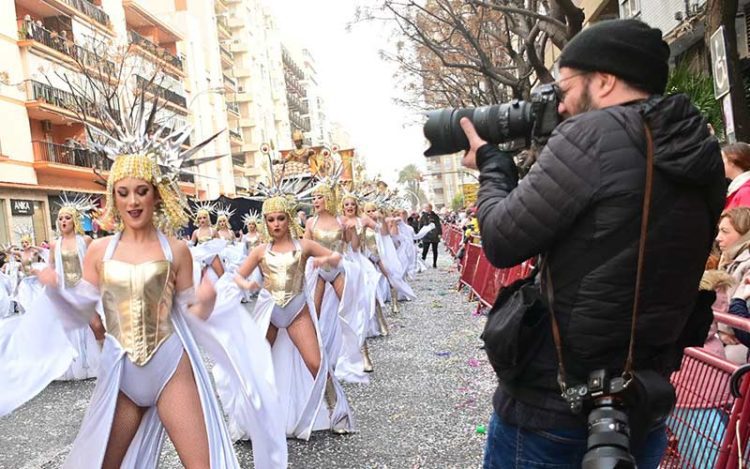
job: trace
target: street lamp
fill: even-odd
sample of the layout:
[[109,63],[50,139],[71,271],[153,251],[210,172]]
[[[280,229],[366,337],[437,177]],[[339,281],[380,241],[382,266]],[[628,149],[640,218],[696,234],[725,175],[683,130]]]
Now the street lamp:
[[222,87],[211,87],[213,88],[208,88],[201,91],[191,96],[191,98],[187,105],[188,108],[190,108],[197,97],[207,93],[213,93],[224,94],[225,92],[224,88]]

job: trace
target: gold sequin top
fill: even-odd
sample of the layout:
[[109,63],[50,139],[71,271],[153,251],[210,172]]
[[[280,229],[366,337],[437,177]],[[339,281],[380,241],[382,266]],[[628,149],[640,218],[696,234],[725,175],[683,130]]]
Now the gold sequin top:
[[61,252],[62,266],[65,285],[66,288],[73,287],[81,280],[82,276],[81,262],[80,262],[77,250],[63,250]]
[[302,248],[298,246],[295,250],[284,253],[280,253],[267,249],[261,260],[260,267],[264,281],[264,288],[271,293],[273,299],[276,304],[282,307],[286,306],[292,299],[303,291],[304,285],[305,266],[307,261],[307,256],[303,256]]
[[334,252],[343,253],[344,229],[340,226],[332,230],[326,230],[318,228],[313,228],[312,233],[312,239],[324,247]]
[[231,242],[235,241],[235,237],[233,233],[231,231],[225,230],[227,231],[219,231],[218,234],[221,239]]
[[174,294],[175,273],[169,260],[153,261],[134,265],[129,263],[113,260],[107,260],[102,262],[101,292],[107,332],[116,338],[132,362],[139,366],[145,365],[153,356],[159,347],[174,331],[170,316]]
[[207,236],[201,236],[200,233],[200,229],[198,229],[197,240],[197,244],[201,244],[209,241],[214,238],[213,237],[213,233],[211,229],[210,228]]
[[260,244],[260,237],[257,233],[255,237],[250,237],[249,235],[245,235],[245,241],[247,248],[248,251],[251,251],[252,249]]

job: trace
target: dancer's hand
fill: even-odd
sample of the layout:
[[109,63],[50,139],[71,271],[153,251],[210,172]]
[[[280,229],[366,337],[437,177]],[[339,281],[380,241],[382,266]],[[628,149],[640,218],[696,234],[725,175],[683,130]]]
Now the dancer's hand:
[[45,286],[52,288],[58,288],[58,278],[55,270],[50,267],[48,267],[41,270],[33,270],[32,272],[36,275],[39,282]]
[[189,308],[190,312],[205,320],[209,317],[214,308],[216,296],[216,291],[211,281],[206,277],[204,277],[195,292],[195,302],[190,305]]

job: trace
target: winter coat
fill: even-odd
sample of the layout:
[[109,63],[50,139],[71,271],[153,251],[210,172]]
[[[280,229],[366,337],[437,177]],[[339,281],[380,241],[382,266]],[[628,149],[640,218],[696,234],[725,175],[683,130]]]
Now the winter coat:
[[[653,135],[655,170],[636,338],[635,367],[669,372],[678,353],[675,344],[694,305],[704,267],[725,200],[726,184],[718,141],[708,133],[705,120],[684,94],[587,112],[565,120],[555,130],[527,176],[518,183],[517,168],[510,157],[489,144],[478,149],[477,160],[481,172],[478,209],[484,251],[489,261],[497,267],[509,267],[542,253],[551,272],[555,314],[558,321],[569,385],[586,382],[589,372],[604,368],[618,374],[623,369],[629,341],[646,170],[646,143],[644,117]],[[494,400],[496,410],[507,417],[509,408],[522,420],[508,399],[570,415],[556,382],[557,362],[548,322],[540,332],[542,343],[531,352],[534,357],[515,382],[501,383]],[[537,422],[528,421],[530,427],[554,426],[556,421],[537,415]]]
[[[435,228],[423,238],[423,242],[431,243],[439,241],[439,237],[442,236],[442,224],[440,219],[438,215],[433,211],[431,212],[423,212],[420,217],[419,224],[419,229],[430,224],[434,222]],[[417,232],[420,230],[416,230]]]
[[724,210],[728,210],[737,207],[750,207],[750,172],[746,172],[738,176],[739,187],[733,187],[736,183],[733,181],[729,188]]

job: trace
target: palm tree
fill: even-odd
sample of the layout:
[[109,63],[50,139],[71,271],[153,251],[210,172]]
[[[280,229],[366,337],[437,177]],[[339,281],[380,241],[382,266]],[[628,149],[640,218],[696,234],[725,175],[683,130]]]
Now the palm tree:
[[398,183],[403,184],[407,190],[417,195],[419,204],[422,204],[426,202],[427,198],[420,185],[423,180],[423,177],[420,170],[413,164],[408,164],[399,171]]

